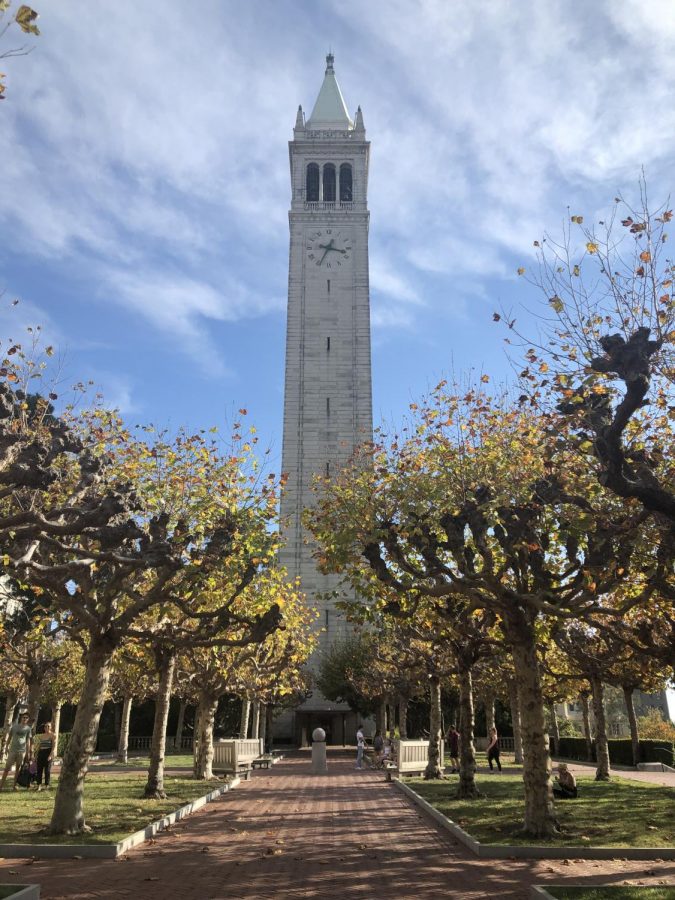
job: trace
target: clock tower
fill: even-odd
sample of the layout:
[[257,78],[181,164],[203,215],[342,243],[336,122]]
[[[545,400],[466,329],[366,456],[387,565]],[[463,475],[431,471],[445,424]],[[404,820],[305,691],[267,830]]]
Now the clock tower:
[[[350,456],[357,445],[372,438],[372,399],[369,302],[367,189],[369,148],[360,107],[351,119],[335,76],[333,54],[329,54],[323,83],[309,119],[298,108],[293,140],[289,142],[291,188],[289,273],[282,467],[288,479],[281,505],[284,546],[280,558],[291,578],[299,577],[308,602],[318,610],[317,630],[321,630],[318,650],[310,665],[316,670],[323,652],[348,629],[332,601],[321,596],[338,587],[339,578],[318,573],[301,519],[303,510],[315,502],[311,484],[315,475],[331,476]],[[329,743],[354,742],[355,722],[346,705],[329,702],[316,691],[296,712],[288,736],[303,744],[317,725],[327,730]]]

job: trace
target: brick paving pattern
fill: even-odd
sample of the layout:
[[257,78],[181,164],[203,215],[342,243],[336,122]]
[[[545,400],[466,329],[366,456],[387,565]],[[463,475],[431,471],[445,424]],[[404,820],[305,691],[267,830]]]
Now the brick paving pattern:
[[0,860],[0,882],[40,883],[43,900],[115,900],[128,897],[143,900],[229,900],[233,898],[356,898],[392,896],[395,900],[445,898],[526,900],[532,882],[576,882],[621,884],[626,880],[648,884],[675,883],[675,862],[478,860],[407,801],[379,772],[355,771],[351,757],[330,754],[328,776],[311,776],[308,756],[297,756],[254,775],[253,779],[119,860]]

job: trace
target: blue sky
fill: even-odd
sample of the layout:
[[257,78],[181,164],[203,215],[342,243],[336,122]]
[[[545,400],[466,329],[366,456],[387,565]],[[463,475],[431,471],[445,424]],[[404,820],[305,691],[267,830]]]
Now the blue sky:
[[510,370],[493,310],[538,303],[537,293],[515,276],[544,228],[557,232],[567,209],[597,219],[618,191],[632,196],[643,165],[655,200],[667,198],[675,168],[675,4],[670,0],[606,2],[502,0],[248,0],[83,3],[72,0],[35,0],[42,32],[31,55],[2,61],[8,94],[0,107],[0,289],[6,289],[0,323],[4,337],[38,322],[63,355],[65,381],[93,380],[129,420],[193,428],[224,424],[233,411],[245,406],[278,468],[281,442],[290,188],[287,147],[299,102],[309,113],[321,85],[328,47],[334,49],[336,74],[351,113],[361,104],[371,148],[371,287],[375,418],[398,419],[410,401],[448,372],[475,368],[502,377]]

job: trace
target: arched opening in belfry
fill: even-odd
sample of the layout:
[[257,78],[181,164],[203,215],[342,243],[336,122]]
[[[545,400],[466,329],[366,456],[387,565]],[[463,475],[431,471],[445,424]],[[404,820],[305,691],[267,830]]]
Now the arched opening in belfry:
[[336,169],[335,165],[331,163],[324,164],[323,173],[323,198],[324,202],[334,202],[336,199]]
[[351,202],[353,198],[353,188],[352,169],[351,165],[347,163],[343,163],[340,167],[340,202]]
[[307,166],[306,179],[306,200],[314,202],[319,201],[320,177],[319,166],[315,163],[311,163]]

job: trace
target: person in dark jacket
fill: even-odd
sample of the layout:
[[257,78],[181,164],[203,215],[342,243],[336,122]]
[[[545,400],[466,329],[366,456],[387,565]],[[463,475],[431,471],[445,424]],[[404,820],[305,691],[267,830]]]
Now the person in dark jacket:
[[447,733],[446,740],[448,748],[448,752],[452,766],[451,774],[458,772],[460,767],[459,760],[459,744],[460,734],[454,725],[452,725]]

